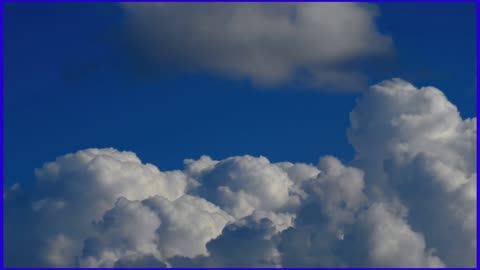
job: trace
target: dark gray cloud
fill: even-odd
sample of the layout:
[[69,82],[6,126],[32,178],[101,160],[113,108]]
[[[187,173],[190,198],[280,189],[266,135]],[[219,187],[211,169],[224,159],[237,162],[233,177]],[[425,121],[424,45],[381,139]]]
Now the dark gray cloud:
[[367,59],[380,59],[389,56],[392,51],[392,43],[391,38],[380,33],[376,27],[375,20],[378,13],[374,6],[354,3],[157,3],[123,3],[127,16],[131,48],[149,69],[167,72],[174,70],[207,72],[238,79],[251,79],[254,83],[270,86],[293,81],[310,86],[332,86],[338,89],[358,89],[359,83],[364,83],[366,76],[351,64]]

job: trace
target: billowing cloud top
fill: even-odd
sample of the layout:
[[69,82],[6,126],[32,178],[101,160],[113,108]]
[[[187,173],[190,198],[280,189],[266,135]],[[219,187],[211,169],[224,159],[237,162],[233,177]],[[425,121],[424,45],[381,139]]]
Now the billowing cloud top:
[[327,85],[341,88],[357,86],[363,79],[363,74],[352,69],[348,64],[366,58],[385,56],[393,49],[391,39],[377,31],[374,20],[377,14],[373,6],[355,3],[179,3],[123,3],[129,19],[129,31],[133,45],[138,51],[137,55],[144,54],[146,61],[155,63],[159,69],[168,65],[168,69],[197,70],[207,70],[216,74],[237,78],[248,78],[259,84],[268,85],[283,83],[301,77],[305,80],[316,85]]
[[[405,81],[393,79],[374,86],[366,92],[351,114],[351,126],[347,134],[356,151],[356,158],[348,166],[332,156],[322,157],[317,165],[287,162],[273,163],[264,157],[236,156],[217,161],[205,155],[197,160],[187,159],[183,170],[162,172],[155,165],[142,163],[134,153],[108,149],[87,149],[60,157],[36,170],[37,184],[34,188],[25,190],[16,186],[7,190],[4,196],[6,215],[6,266],[159,267],[205,267],[259,267],[263,266],[322,267],[474,267],[476,262],[476,119],[462,119],[457,110],[438,89],[431,87],[417,88]],[[289,9],[281,9],[271,14],[265,12],[260,4],[225,11],[261,18],[265,17],[279,23]],[[163,9],[163,4],[152,4],[154,14]],[[298,20],[314,20],[315,16],[299,15]],[[259,8],[254,13],[244,11],[253,7]],[[309,13],[300,5],[297,12]],[[188,28],[195,18],[181,26]],[[353,11],[360,7],[348,5]],[[332,13],[339,7],[332,5]]]

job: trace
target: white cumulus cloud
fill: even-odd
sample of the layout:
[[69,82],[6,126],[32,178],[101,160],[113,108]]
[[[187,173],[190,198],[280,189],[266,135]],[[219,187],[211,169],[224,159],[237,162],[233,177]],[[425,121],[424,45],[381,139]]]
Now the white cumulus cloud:
[[122,197],[116,203],[114,207],[106,212],[101,221],[95,224],[97,235],[86,240],[79,266],[94,267],[113,267],[120,260],[128,256],[143,257],[152,257],[160,261],[176,256],[192,258],[199,255],[208,255],[206,244],[221,234],[225,225],[234,219],[216,206],[203,199],[187,195],[172,201],[160,196],[155,196],[142,201],[130,201]]
[[476,118],[462,119],[456,107],[450,103],[441,91],[433,87],[423,87],[418,89],[409,83],[398,78],[380,83],[367,92],[351,115],[351,126],[349,130],[349,138],[357,153],[355,164],[362,167],[370,184],[372,194],[397,197],[410,210],[408,219],[412,227],[424,233],[426,242],[434,248],[448,266],[463,267],[475,265],[476,259]]
[[272,163],[266,157],[236,156],[218,160],[205,156],[195,159],[186,159],[183,170],[161,171],[153,164],[144,164],[133,152],[122,152],[111,148],[83,150],[62,156],[36,170],[37,184],[29,188],[9,188],[5,194],[6,265],[10,266],[117,267],[205,267],[281,267],[474,267],[476,258],[476,119],[462,119],[456,107],[448,101],[441,91],[433,87],[417,88],[399,78],[376,84],[364,94],[351,114],[351,125],[347,135],[357,153],[352,163],[344,164],[332,156],[322,157],[317,165],[289,162]]

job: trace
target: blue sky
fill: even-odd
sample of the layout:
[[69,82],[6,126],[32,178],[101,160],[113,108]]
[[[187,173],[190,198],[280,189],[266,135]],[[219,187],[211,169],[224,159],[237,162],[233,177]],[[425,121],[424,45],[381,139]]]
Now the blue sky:
[[[279,86],[266,90],[247,81],[235,80],[206,73],[176,73],[163,76],[140,76],[131,64],[135,57],[123,44],[122,29],[124,21],[123,10],[115,3],[94,4],[84,3],[7,3],[5,7],[5,85],[4,89],[5,137],[5,179],[6,183],[32,181],[34,169],[60,155],[91,147],[111,147],[136,152],[144,162],[152,163],[165,170],[180,168],[184,158],[197,158],[204,153],[218,159],[236,155],[263,155],[274,161],[291,161],[316,163],[321,155],[332,154],[346,163],[353,158],[353,150],[345,135],[349,123],[348,114],[353,108],[360,92],[336,93],[298,89],[290,86]],[[457,105],[463,117],[476,116],[475,15],[474,3],[378,3],[380,15],[376,23],[380,31],[392,37],[395,50],[395,60],[386,68],[374,68],[368,75],[370,84],[393,77],[401,77],[419,86],[432,85],[442,90],[452,103]]]

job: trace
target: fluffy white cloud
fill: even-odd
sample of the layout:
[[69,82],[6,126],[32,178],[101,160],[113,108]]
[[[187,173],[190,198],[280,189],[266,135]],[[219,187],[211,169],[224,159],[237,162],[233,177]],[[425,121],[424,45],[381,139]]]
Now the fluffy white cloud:
[[[303,181],[299,182],[300,188],[304,193],[302,203],[297,212],[295,226],[283,232],[280,237],[279,249],[282,254],[282,265],[289,267],[336,267],[359,266],[343,260],[337,253],[341,249],[341,245],[345,238],[350,236],[351,227],[357,222],[357,215],[367,206],[367,199],[364,194],[364,187],[363,172],[359,169],[343,165],[337,158],[327,156],[320,159],[316,175],[312,175],[313,170],[307,166],[297,167],[303,169],[302,174],[297,171],[296,175],[309,176]],[[359,243],[356,247],[357,251],[362,248],[363,243]]]
[[395,79],[381,83],[366,92],[351,115],[351,125],[348,136],[356,151],[356,159],[348,166],[331,156],[321,158],[318,165],[286,162],[272,163],[265,157],[239,156],[218,160],[203,156],[197,160],[187,159],[183,170],[161,172],[155,165],[143,164],[132,152],[121,152],[114,149],[89,149],[57,158],[36,171],[37,185],[25,190],[16,186],[5,189],[6,262],[8,266],[75,266],[126,267],[150,266],[273,267],[415,267],[476,266],[476,119],[462,119],[457,110],[438,89],[427,87],[418,89],[406,82]]
[[[476,118],[463,120],[455,106],[449,102],[441,91],[433,87],[425,87],[418,89],[409,83],[398,79],[393,79],[376,85],[364,95],[357,107],[351,114],[351,127],[349,131],[349,138],[357,152],[356,164],[364,169],[372,194],[380,194],[384,197],[391,196],[398,196],[400,200],[409,210],[408,222],[417,230],[424,233],[426,241],[438,254],[448,266],[462,267],[475,265],[476,258]],[[381,188],[374,191],[375,186]]]
[[[111,207],[113,203],[120,195],[133,200],[137,200],[156,195],[161,195],[170,199],[176,199],[184,194],[188,183],[186,175],[179,171],[160,172],[156,166],[149,164],[143,164],[133,152],[121,152],[110,148],[108,149],[87,149],[63,156],[52,162],[46,163],[41,169],[37,169],[35,173],[43,188],[51,192],[54,198],[67,202],[76,198],[102,200],[99,204],[98,213],[102,213],[106,209],[101,204]],[[61,194],[58,192],[55,188],[60,189]],[[59,194],[66,197],[62,199]]]
[[208,253],[205,246],[208,242],[221,234],[223,229],[226,224],[234,221],[234,218],[229,215],[213,204],[201,198],[186,195],[172,202],[158,196],[148,199],[144,203],[159,215],[163,223],[157,231],[161,242],[160,247],[162,253],[165,258],[176,256],[188,257],[192,258],[199,255],[207,255]]
[[283,255],[282,265],[292,267],[430,267],[444,267],[443,262],[436,256],[432,255],[433,250],[428,250],[422,234],[412,230],[406,220],[408,213],[407,209],[396,200],[379,203],[371,200],[364,194],[364,173],[359,169],[345,166],[333,157],[326,157],[321,159],[319,165],[321,171],[316,177],[303,183],[304,189],[309,195],[309,200],[304,201],[302,206],[297,213],[297,221],[294,227],[281,234],[280,251]]
[[199,177],[200,184],[199,193],[220,206],[226,211],[237,218],[242,218],[251,214],[256,210],[271,211],[279,211],[288,207],[298,201],[297,197],[291,194],[290,189],[293,185],[287,173],[264,157],[241,156],[228,158],[217,163],[211,167]]
[[430,255],[426,248],[425,242],[422,235],[411,230],[410,226],[406,222],[402,217],[391,213],[383,204],[376,203],[371,206],[365,214],[363,221],[369,237],[368,244],[369,256],[372,266],[379,267],[397,267],[400,265],[403,267],[445,267],[443,263],[438,257]]
[[338,225],[345,224],[350,224],[354,222],[354,215],[364,204],[366,199],[363,192],[364,187],[363,172],[357,168],[349,167],[345,167],[340,161],[333,157],[328,156],[321,159],[319,163],[319,167],[322,171],[315,180],[309,182],[304,188],[307,192],[311,193],[313,198],[317,200],[324,213],[328,218],[331,229],[338,231]]
[[289,177],[294,183],[299,184],[300,182],[314,178],[320,173],[320,171],[317,167],[307,164],[301,163],[281,162],[280,162],[275,164],[287,173]]
[[113,267],[122,259],[128,257],[133,261],[132,257],[137,258],[152,257],[162,262],[171,257],[178,256],[192,258],[199,255],[209,255],[205,245],[211,240],[220,235],[225,225],[233,220],[233,218],[212,204],[200,198],[186,195],[172,201],[160,196],[156,196],[142,201],[130,201],[122,197],[117,202],[114,208],[106,212],[100,222],[96,224],[97,236],[86,239],[83,251],[83,255],[80,261],[80,266],[95,267]]
[[123,6],[129,19],[131,38],[134,45],[147,61],[160,63],[159,67],[168,65],[169,69],[206,70],[219,74],[237,78],[249,78],[258,83],[265,84],[275,84],[292,80],[295,75],[311,83],[342,87],[358,87],[358,83],[363,80],[363,74],[351,69],[351,63],[363,58],[385,56],[391,49],[391,39],[379,33],[374,21],[378,13],[374,6],[355,3],[193,3],[124,3]]
[[[36,188],[32,190],[28,200],[30,204],[29,208],[23,210],[25,215],[31,215],[38,223],[38,233],[34,230],[32,245],[44,246],[45,239],[49,239],[48,245],[58,246],[56,239],[67,239],[72,243],[67,247],[71,249],[68,254],[77,254],[81,251],[83,239],[93,232],[92,222],[100,219],[105,212],[113,207],[118,198],[124,197],[130,200],[142,200],[151,196],[160,195],[173,200],[183,195],[189,182],[188,177],[181,171],[160,172],[156,166],[149,164],[143,164],[133,152],[121,152],[110,148],[108,149],[88,149],[80,151],[57,158],[56,161],[47,163],[41,168],[35,171],[38,181]],[[57,266],[63,266],[65,261],[73,263],[73,256],[68,261],[65,257],[63,262],[59,264],[58,256],[43,256],[38,260],[45,260],[48,265]],[[67,252],[65,247],[62,252]]]
[[113,267],[118,260],[124,257],[130,256],[149,255],[160,258],[162,257],[157,248],[158,239],[156,233],[157,228],[161,225],[161,220],[155,213],[138,201],[129,201],[122,197],[117,202],[114,207],[106,212],[101,221],[94,225],[98,233],[97,237],[86,239],[84,243],[83,255],[78,264],[82,267]]

